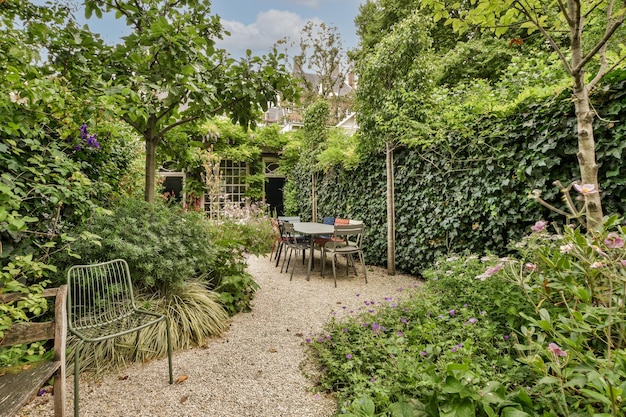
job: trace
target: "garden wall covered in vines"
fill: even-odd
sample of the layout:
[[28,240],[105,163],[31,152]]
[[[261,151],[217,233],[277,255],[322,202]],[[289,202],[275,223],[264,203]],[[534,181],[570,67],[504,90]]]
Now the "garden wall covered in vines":
[[[540,189],[545,200],[560,208],[560,191],[551,183],[557,179],[566,185],[578,178],[576,122],[570,91],[547,100],[537,101],[536,97],[521,103],[515,110],[503,116],[492,115],[478,118],[463,132],[449,131],[445,140],[425,147],[403,147],[395,150],[396,255],[397,269],[417,275],[440,255],[466,252],[507,254],[510,244],[522,238],[534,222],[541,219],[565,220],[528,197],[534,189]],[[370,154],[365,157],[357,169],[348,170],[338,167],[318,174],[316,194],[319,216],[350,217],[366,222],[366,257],[369,264],[386,265],[385,159],[383,154]],[[593,95],[595,109],[599,116],[595,122],[599,175],[605,214],[623,213],[626,205],[626,170],[621,162],[626,144],[626,72],[614,72],[606,80],[603,88]],[[300,164],[294,171],[301,214],[304,218],[311,215],[311,170]]]

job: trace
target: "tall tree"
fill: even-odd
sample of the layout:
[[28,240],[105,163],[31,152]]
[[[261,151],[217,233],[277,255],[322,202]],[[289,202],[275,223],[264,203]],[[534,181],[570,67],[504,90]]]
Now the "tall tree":
[[526,28],[529,33],[536,32],[541,33],[553,51],[557,53],[572,81],[573,101],[577,118],[578,157],[581,179],[581,189],[585,195],[587,222],[588,227],[594,228],[601,224],[603,215],[598,180],[598,163],[596,159],[593,121],[596,115],[590,103],[589,94],[598,84],[605,74],[624,62],[626,51],[622,43],[624,39],[623,25],[626,13],[626,2],[621,0],[477,0],[459,13],[458,3],[438,0],[423,0],[422,4],[432,8],[435,21],[445,20],[459,33],[478,27],[484,30],[493,30],[496,35],[502,35],[511,29]]
[[293,72],[303,86],[302,103],[305,108],[322,98],[328,101],[331,107],[330,112],[331,122],[337,123],[346,115],[346,111],[352,110],[353,99],[350,93],[352,87],[347,85],[347,79],[352,69],[349,63],[340,35],[335,26],[330,26],[323,23],[317,24],[309,20],[300,32],[299,52],[293,58]]
[[387,220],[388,246],[387,267],[389,275],[395,274],[395,248],[394,149],[401,143],[412,139],[420,133],[425,111],[424,106],[432,86],[429,50],[431,46],[431,40],[428,34],[428,25],[419,14],[414,13],[393,27],[389,33],[370,49],[361,53],[355,67],[359,76],[359,87],[356,94],[358,117],[362,144],[371,150],[384,151],[386,159],[387,185],[386,195],[387,201]]
[[[100,89],[119,107],[119,116],[136,130],[144,139],[146,150],[145,173],[145,200],[153,202],[155,193],[156,152],[159,145],[171,130],[180,125],[197,122],[214,115],[229,115],[232,120],[245,126],[254,125],[261,108],[266,109],[268,103],[274,101],[279,92],[288,97],[294,94],[293,83],[280,55],[275,52],[260,57],[252,56],[250,50],[242,60],[234,60],[223,50],[215,49],[215,40],[225,35],[218,16],[210,15],[210,2],[198,0],[173,1],[163,0],[148,0],[140,2],[132,0],[85,0],[85,14],[88,19],[94,14],[100,18],[104,12],[113,12],[119,18],[123,18],[132,31],[118,44],[110,48],[101,48],[94,51],[92,66],[83,70],[99,74],[105,82]],[[74,80],[80,80],[75,71],[72,76]]]

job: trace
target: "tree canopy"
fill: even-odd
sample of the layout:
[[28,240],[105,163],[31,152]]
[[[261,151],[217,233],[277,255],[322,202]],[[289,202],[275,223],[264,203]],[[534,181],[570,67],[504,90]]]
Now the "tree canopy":
[[[276,51],[260,57],[252,56],[250,51],[241,60],[235,60],[224,50],[215,47],[215,40],[228,35],[223,29],[218,16],[211,15],[210,2],[191,0],[180,2],[151,0],[139,3],[132,1],[88,1],[84,2],[86,18],[99,17],[108,11],[125,20],[132,32],[114,46],[103,45],[98,36],[84,31],[68,40],[73,31],[65,30],[65,41],[48,46],[51,63],[76,85],[84,85],[92,90],[93,94],[106,96],[116,110],[118,116],[136,130],[146,142],[146,174],[145,199],[153,202],[155,188],[156,150],[171,130],[180,125],[197,122],[215,115],[225,115],[244,126],[254,126],[260,113],[281,94],[288,98],[295,95],[296,90],[283,59]],[[75,22],[68,17],[67,27],[76,28]]]

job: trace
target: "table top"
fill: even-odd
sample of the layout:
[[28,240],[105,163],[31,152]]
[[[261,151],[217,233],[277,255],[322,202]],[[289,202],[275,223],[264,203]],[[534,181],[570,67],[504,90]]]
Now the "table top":
[[334,233],[334,226],[326,224],[313,222],[293,222],[294,230],[299,233],[309,235],[330,235]]

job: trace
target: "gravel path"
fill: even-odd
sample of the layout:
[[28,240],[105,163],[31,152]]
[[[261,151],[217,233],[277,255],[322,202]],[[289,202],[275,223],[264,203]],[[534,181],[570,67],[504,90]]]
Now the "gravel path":
[[[303,376],[302,369],[305,353],[306,338],[314,336],[331,317],[363,306],[363,300],[381,301],[386,297],[398,297],[397,289],[417,285],[416,278],[404,275],[387,276],[381,268],[368,268],[368,285],[364,282],[362,274],[345,276],[345,266],[338,272],[338,287],[334,288],[331,270],[327,270],[327,277],[322,279],[318,271],[314,271],[308,283],[303,265],[298,264],[292,281],[266,258],[251,257],[248,261],[249,271],[260,285],[253,302],[252,312],[239,314],[232,319],[229,330],[220,337],[210,340],[205,347],[174,354],[174,378],[188,376],[183,382],[172,385],[167,384],[167,359],[133,365],[103,377],[101,381],[81,380],[81,416],[168,416],[200,416],[229,417],[253,416],[316,417],[331,416],[336,413],[336,403],[332,396],[315,393],[312,389],[312,383]],[[53,416],[52,402],[48,393],[24,407],[19,416]],[[72,415],[72,378],[68,378],[67,397],[68,415]]]

